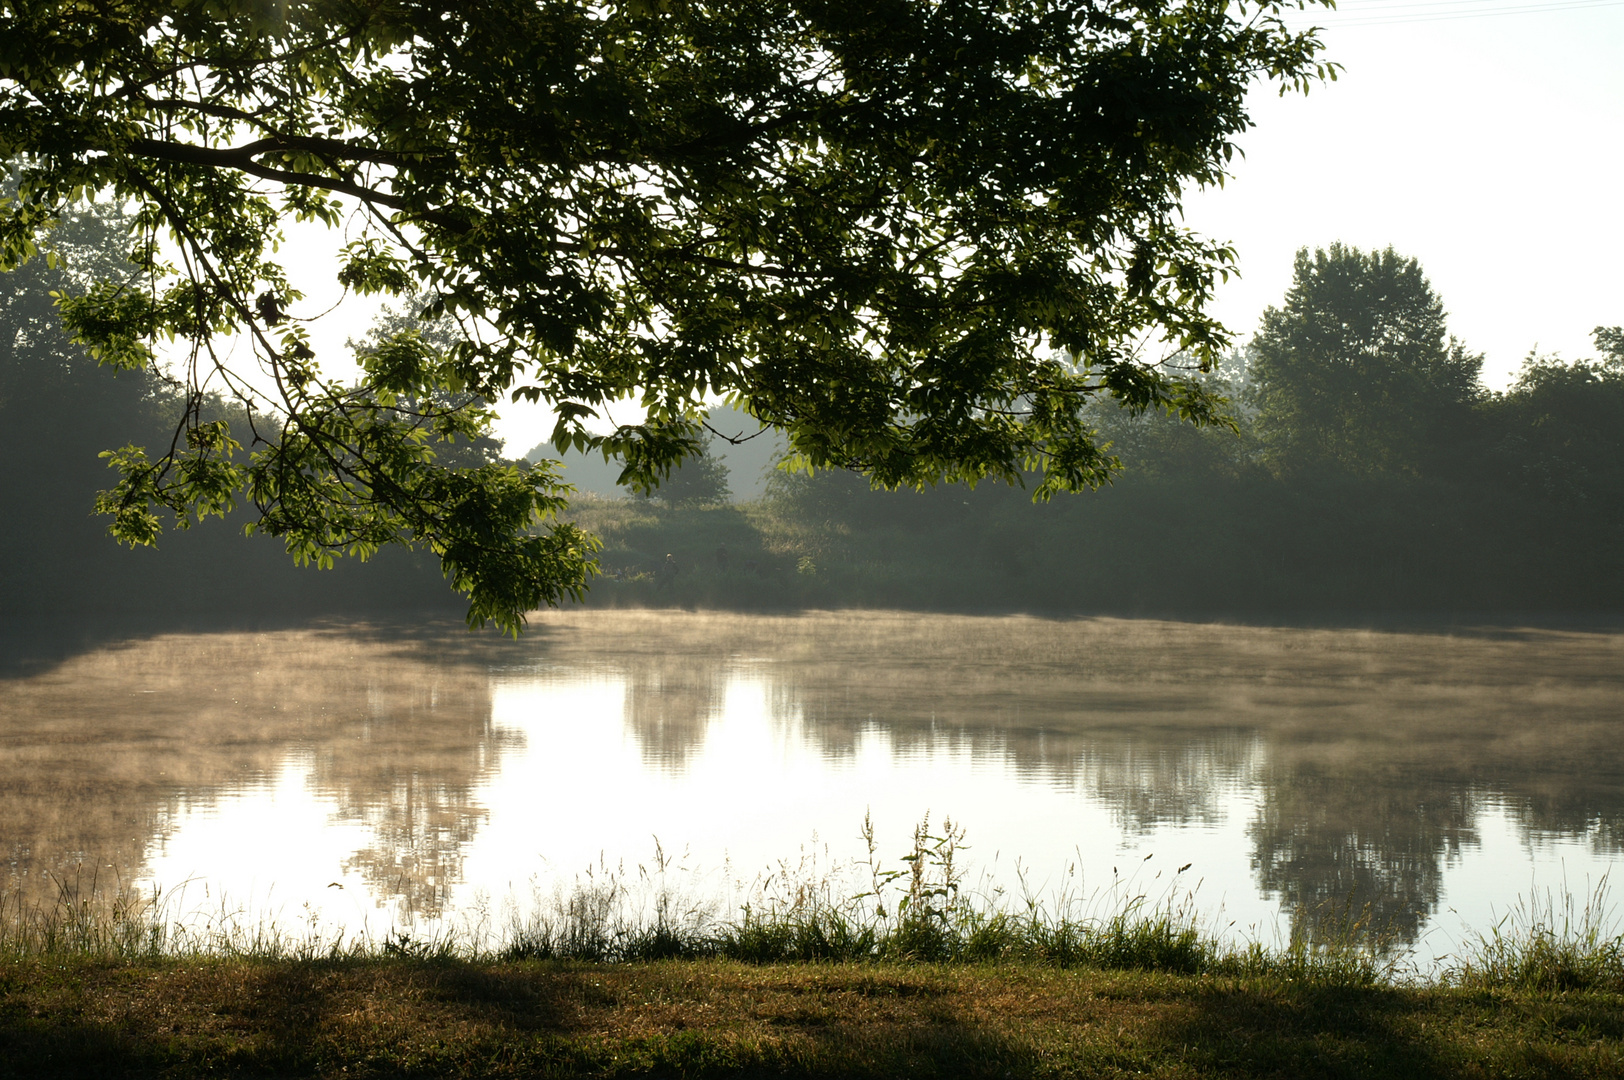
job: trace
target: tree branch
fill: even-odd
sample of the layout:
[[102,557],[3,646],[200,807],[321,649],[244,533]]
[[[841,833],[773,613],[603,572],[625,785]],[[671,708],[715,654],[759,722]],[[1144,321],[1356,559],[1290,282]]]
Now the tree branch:
[[[230,169],[293,186],[317,188],[351,196],[366,204],[386,206],[412,217],[435,224],[460,235],[470,231],[471,225],[460,217],[438,210],[415,207],[408,200],[341,178],[275,168],[254,160],[256,154],[294,150],[316,152],[314,148],[296,145],[300,140],[277,137],[233,148],[218,148],[148,139],[133,139],[128,147],[130,153],[150,159],[197,165],[215,169]],[[309,140],[319,144],[325,140]]]

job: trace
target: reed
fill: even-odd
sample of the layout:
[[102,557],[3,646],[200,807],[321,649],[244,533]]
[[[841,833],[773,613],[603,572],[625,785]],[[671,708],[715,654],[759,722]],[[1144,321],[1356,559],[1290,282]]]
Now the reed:
[[104,888],[94,871],[87,880],[77,870],[72,878],[52,877],[53,897],[50,903],[26,900],[22,891],[0,891],[0,957],[77,955],[138,958],[168,956],[176,951],[171,921],[165,917],[158,893],[150,896],[122,887]]

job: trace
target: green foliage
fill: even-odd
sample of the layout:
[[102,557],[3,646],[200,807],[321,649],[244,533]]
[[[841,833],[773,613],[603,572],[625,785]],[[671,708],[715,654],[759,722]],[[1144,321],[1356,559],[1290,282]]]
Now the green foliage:
[[1483,360],[1446,335],[1444,309],[1416,260],[1403,258],[1390,249],[1368,253],[1335,243],[1327,250],[1297,252],[1293,282],[1282,308],[1267,310],[1252,346],[1259,424],[1266,459],[1276,471],[1330,467],[1356,472],[1423,473],[1441,446],[1461,436],[1481,391],[1478,380]]
[[[61,311],[73,336],[110,365],[146,369],[169,338],[187,352],[185,427],[197,428],[205,383],[229,387],[237,399],[229,430],[181,440],[155,460],[117,453],[125,477],[104,505],[123,540],[149,544],[158,508],[195,519],[244,494],[301,560],[404,542],[432,551],[472,601],[470,617],[518,630],[526,605],[577,593],[587,580],[587,544],[548,522],[561,491],[548,473],[453,464],[433,455],[435,438],[479,436],[486,403],[508,396],[547,402],[559,417],[555,446],[608,451],[644,491],[700,449],[695,414],[719,394],[783,430],[802,463],[859,469],[880,487],[1033,477],[1037,498],[1101,484],[1115,467],[1093,438],[1086,408],[1099,395],[1208,424],[1219,405],[1201,384],[1136,359],[1146,337],[1209,365],[1228,340],[1205,306],[1234,253],[1178,226],[1181,191],[1223,180],[1256,78],[1300,90],[1329,75],[1315,34],[1285,28],[1286,3],[1021,0],[990,6],[898,0],[878,6],[825,0],[605,6],[564,0],[382,5],[333,0],[293,5],[47,0],[0,8],[0,158],[16,190],[0,209],[0,266],[29,258],[52,220],[95,192],[135,208],[130,235],[135,270],[65,297]],[[303,293],[274,257],[288,219],[352,230],[336,276],[355,293],[429,294],[425,317],[452,319],[456,339],[429,350],[404,337],[376,349],[358,386],[325,379],[298,305]],[[274,393],[241,379],[218,345],[230,335],[275,379]],[[597,436],[588,425],[626,396],[645,405],[647,421]],[[446,394],[426,428],[383,410]]]
[[[106,203],[78,207],[45,236],[46,254],[0,276],[0,493],[13,512],[0,519],[0,556],[8,570],[0,579],[0,609],[10,616],[113,615],[224,612],[226,595],[239,614],[405,605],[435,606],[424,584],[444,589],[437,574],[426,575],[401,551],[384,567],[314,583],[257,540],[246,544],[225,535],[262,519],[244,520],[241,480],[247,468],[236,434],[249,429],[245,412],[210,394],[192,395],[154,366],[99,364],[69,340],[59,324],[57,302],[98,288],[95,281],[128,278],[136,271],[121,255],[129,218]],[[123,536],[155,544],[166,522],[158,514],[174,506],[173,524],[187,530],[209,516],[230,517],[230,524],[169,538],[159,551],[121,552],[106,545],[105,524],[91,514],[98,501]],[[124,498],[105,490],[113,480],[110,463],[142,497]],[[176,484],[190,492],[190,501],[175,499]],[[493,443],[458,443],[458,452]],[[429,440],[439,453],[450,445]],[[171,462],[168,475],[155,466]]]
[[1592,333],[1597,347],[1604,355],[1602,366],[1611,371],[1624,371],[1624,326],[1606,327],[1597,326]]
[[1614,919],[1608,883],[1604,877],[1581,907],[1570,892],[1558,896],[1550,892],[1522,897],[1492,927],[1471,936],[1467,946],[1445,974],[1446,980],[1472,987],[1512,988],[1536,992],[1567,992],[1580,989],[1624,992],[1624,937]]
[[167,389],[154,374],[135,371],[114,378],[97,374],[94,364],[83,364],[81,351],[69,348],[55,309],[57,300],[67,292],[91,288],[98,279],[129,271],[118,254],[119,236],[129,224],[127,216],[104,204],[77,207],[57,219],[52,230],[42,238],[46,244],[45,256],[6,273],[0,280],[0,409],[8,410],[8,424],[27,427],[43,418],[39,402],[70,393],[82,397],[73,415],[50,416],[53,429],[65,424],[84,429],[106,428],[111,443],[121,433],[148,425]]
[[707,431],[698,438],[699,451],[673,467],[667,476],[661,480],[656,493],[663,502],[670,506],[700,506],[726,503],[730,497],[727,478],[729,471],[712,453],[712,438]]
[[1235,349],[1221,357],[1209,371],[1202,372],[1188,358],[1176,357],[1170,361],[1223,403],[1225,423],[1198,426],[1180,422],[1177,416],[1158,411],[1136,414],[1109,401],[1099,403],[1093,416],[1101,439],[1121,462],[1128,476],[1164,480],[1209,481],[1234,478],[1257,453],[1255,411],[1251,406],[1253,368],[1251,351]]
[[[76,510],[81,517],[90,512],[91,497],[105,475],[97,466],[94,447],[125,443],[123,449],[108,454],[116,464],[140,465],[145,453],[140,444],[175,439],[179,427],[173,389],[141,363],[113,363],[114,371],[100,371],[63,334],[54,307],[56,299],[73,289],[94,288],[95,279],[120,271],[116,240],[129,221],[114,208],[92,205],[59,219],[47,238],[47,256],[0,275],[0,452],[4,456],[7,484],[19,507],[28,506],[32,513],[10,515],[7,546],[17,545],[27,524],[55,516],[43,503],[57,487],[79,485],[87,497]],[[156,533],[156,519],[142,511],[123,524],[133,532]],[[196,438],[207,441],[215,431],[208,423],[198,423]]]

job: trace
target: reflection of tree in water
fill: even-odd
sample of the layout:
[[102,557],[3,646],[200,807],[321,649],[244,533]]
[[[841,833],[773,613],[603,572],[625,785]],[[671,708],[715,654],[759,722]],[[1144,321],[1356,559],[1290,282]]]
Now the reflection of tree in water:
[[515,736],[492,729],[486,668],[430,640],[396,638],[357,630],[169,635],[80,655],[42,674],[7,680],[0,695],[0,729],[8,751],[0,756],[0,853],[9,859],[6,888],[32,903],[54,898],[53,878],[94,875],[103,889],[140,878],[149,844],[173,823],[181,806],[206,805],[220,795],[275,775],[292,758],[311,760],[315,792],[338,803],[344,817],[373,826],[377,842],[349,862],[379,890],[403,893],[418,911],[433,911],[445,886],[460,874],[460,851],[484,817],[471,794]]
[[1590,822],[1587,830],[1593,849],[1599,853],[1615,857],[1624,852],[1624,812],[1616,812]]
[[689,656],[632,657],[622,669],[625,680],[624,718],[639,743],[644,760],[664,766],[681,767],[701,746],[710,723],[721,713],[729,673],[721,657]]
[[367,823],[375,842],[344,861],[345,869],[361,873],[377,895],[399,897],[414,914],[432,916],[441,913],[451,885],[461,879],[464,852],[488,813],[471,799],[478,782],[493,771],[502,750],[521,746],[523,737],[491,725],[489,693],[443,692],[450,688],[437,684],[431,688],[418,687],[416,695],[394,693],[381,702],[375,694],[364,733],[358,739],[321,746],[315,762],[315,782],[322,793],[340,802],[342,817]]
[[[981,760],[1003,760],[1016,773],[1047,784],[1082,789],[1109,805],[1125,829],[1142,832],[1161,824],[1213,823],[1221,819],[1220,797],[1250,772],[1257,752],[1255,736],[1237,731],[1198,732],[1167,725],[1165,713],[1145,711],[1142,700],[1130,715],[1151,722],[1124,731],[1124,715],[1112,703],[1047,700],[1030,685],[1005,687],[1001,694],[970,693],[946,680],[922,686],[899,668],[863,671],[803,662],[742,668],[722,654],[633,656],[620,667],[626,681],[625,718],[647,761],[678,766],[701,747],[710,724],[720,714],[729,679],[748,671],[767,674],[768,712],[783,726],[794,729],[828,760],[850,760],[865,739],[882,737],[894,755],[967,754]],[[1032,720],[1048,721],[1052,726],[1032,726]]]
[[1177,696],[1148,708],[1142,699],[1131,708],[1105,694],[1093,700],[1044,692],[1045,686],[1010,684],[1000,700],[970,700],[948,681],[904,699],[871,685],[857,686],[802,667],[786,667],[772,685],[772,707],[776,715],[800,717],[806,735],[825,756],[839,760],[853,756],[863,738],[882,734],[895,754],[966,752],[980,760],[1003,760],[1015,774],[1047,784],[1079,790],[1107,805],[1123,830],[1141,834],[1161,825],[1216,824],[1223,820],[1222,796],[1250,778],[1262,751],[1258,736],[1247,730],[1195,730],[1167,722],[1181,710]]
[[[1230,784],[1251,786],[1262,806],[1250,830],[1258,882],[1289,909],[1300,932],[1313,933],[1322,914],[1370,905],[1374,927],[1411,941],[1437,904],[1447,861],[1477,840],[1478,817],[1490,802],[1504,806],[1537,844],[1540,836],[1587,837],[1601,852],[1624,851],[1624,762],[1616,732],[1624,701],[1624,635],[1559,631],[1393,632],[1194,625],[1146,621],[994,619],[834,613],[793,618],[624,615],[574,624],[586,633],[567,647],[591,650],[594,633],[661,659],[706,657],[706,676],[684,675],[688,687],[709,687],[732,655],[770,657],[771,709],[827,757],[848,758],[875,735],[901,755],[927,749],[964,751],[1007,760],[1019,771],[1072,785],[1107,804],[1125,829],[1139,831],[1161,824],[1217,823]],[[690,701],[681,712],[693,719],[710,708]]]
[[1330,773],[1316,765],[1270,768],[1262,786],[1263,803],[1250,831],[1259,883],[1266,893],[1278,896],[1292,920],[1293,934],[1309,940],[1345,933],[1341,925],[1368,913],[1367,932],[1408,943],[1415,940],[1423,923],[1437,909],[1444,862],[1458,857],[1464,845],[1476,845],[1479,802],[1468,785],[1402,771]]
[[461,633],[412,641],[355,631],[170,636],[80,655],[48,670],[0,679],[0,847],[14,887],[46,889],[41,871],[62,872],[81,862],[127,881],[139,876],[149,841],[183,802],[196,805],[276,773],[292,755],[312,763],[314,790],[375,830],[376,841],[349,863],[379,890],[402,893],[418,912],[432,913],[461,871],[461,853],[485,818],[473,795],[514,737],[491,727],[487,667],[501,661],[614,666],[626,675],[626,719],[649,762],[679,763],[702,746],[732,677],[762,678],[783,729],[831,758],[848,756],[877,734],[897,753],[970,753],[1101,800],[1125,829],[1217,822],[1230,784],[1251,786],[1262,808],[1251,832],[1260,886],[1283,899],[1305,928],[1316,905],[1372,902],[1380,921],[1411,937],[1438,900],[1440,877],[1453,852],[1475,841],[1475,815],[1491,798],[1533,835],[1587,836],[1605,851],[1622,850],[1624,769],[1616,728],[1624,709],[1624,636],[1549,633],[1485,637],[1130,623],[1109,620],[1043,621],[839,613],[791,618],[591,612],[538,618],[537,636],[513,645]]
[[1076,784],[1108,806],[1122,831],[1144,834],[1161,825],[1220,825],[1227,816],[1221,804],[1224,794],[1252,781],[1263,751],[1257,736],[1247,733],[1215,733],[1171,739],[1162,731],[1159,738],[1103,738],[1075,759]]
[[1548,750],[1542,757],[1558,756],[1557,768],[1537,757],[1527,762],[1511,782],[1500,785],[1500,801],[1530,841],[1536,844],[1547,838],[1584,837],[1598,854],[1613,856],[1624,854],[1624,754],[1619,754],[1616,722],[1582,740],[1566,738],[1567,747]]

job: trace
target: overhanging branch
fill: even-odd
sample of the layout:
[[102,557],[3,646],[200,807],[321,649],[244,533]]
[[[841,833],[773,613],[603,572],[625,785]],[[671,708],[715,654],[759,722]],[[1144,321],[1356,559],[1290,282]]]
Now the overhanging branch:
[[[443,211],[418,207],[402,197],[377,190],[344,178],[277,168],[256,161],[256,154],[297,151],[321,153],[312,146],[299,146],[299,142],[322,143],[326,140],[303,140],[278,137],[256,141],[242,147],[219,148],[147,139],[135,139],[127,146],[130,154],[155,160],[205,166],[214,169],[231,169],[292,186],[316,188],[351,196],[366,204],[386,206],[410,217],[437,225],[458,234],[467,233],[472,226],[464,219]],[[351,151],[348,147],[343,155],[359,160],[376,160]]]

